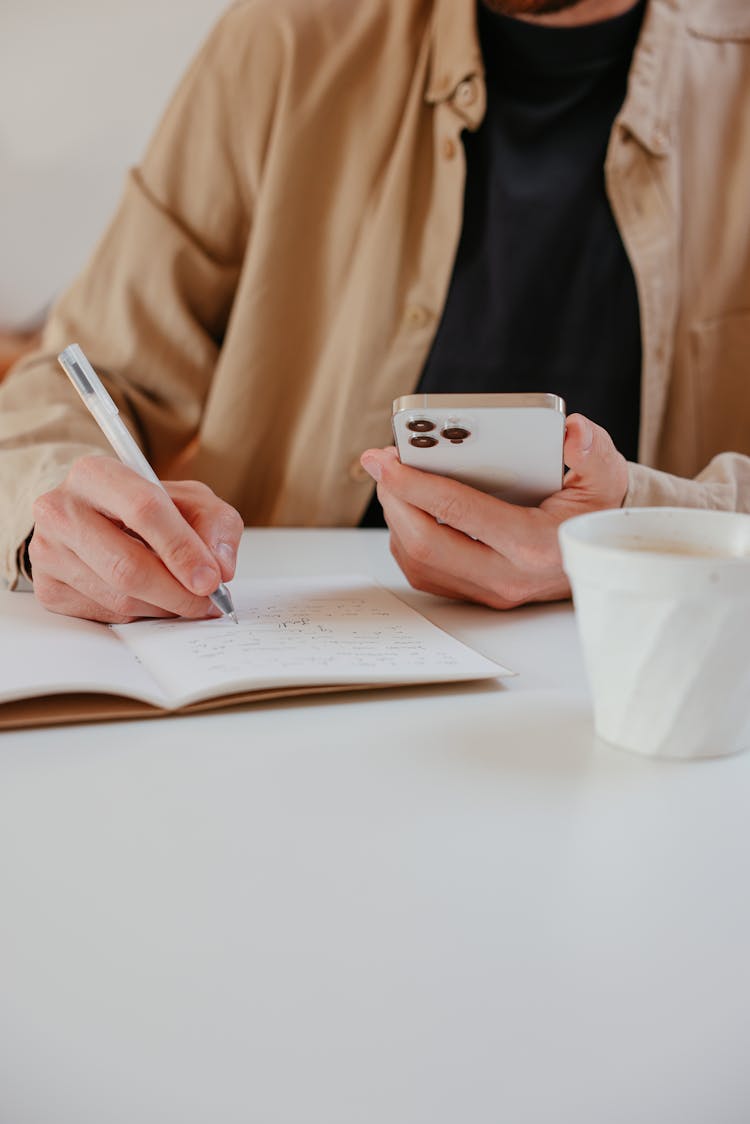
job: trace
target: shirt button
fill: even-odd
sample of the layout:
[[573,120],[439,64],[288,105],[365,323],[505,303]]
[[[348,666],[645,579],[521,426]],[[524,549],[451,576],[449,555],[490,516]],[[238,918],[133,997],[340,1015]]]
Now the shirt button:
[[447,137],[443,140],[442,147],[442,151],[443,157],[447,160],[451,160],[455,157],[457,149],[456,143],[451,137]]
[[356,483],[374,483],[371,476],[363,467],[357,457],[351,464],[348,471],[349,478]]
[[472,105],[477,101],[478,91],[476,80],[472,79],[466,79],[458,85],[455,96],[456,100],[461,106],[468,107]]
[[428,310],[422,306],[417,304],[411,304],[407,306],[405,314],[405,320],[408,326],[414,328],[424,327],[430,321],[430,314]]

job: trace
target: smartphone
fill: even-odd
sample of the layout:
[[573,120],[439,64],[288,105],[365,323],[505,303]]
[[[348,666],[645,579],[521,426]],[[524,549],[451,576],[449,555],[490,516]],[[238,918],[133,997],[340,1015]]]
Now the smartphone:
[[393,404],[392,426],[396,447],[402,463],[425,471],[447,476],[514,504],[535,506],[562,487],[565,425],[565,403],[559,396],[546,393],[499,394],[416,394],[397,398]]

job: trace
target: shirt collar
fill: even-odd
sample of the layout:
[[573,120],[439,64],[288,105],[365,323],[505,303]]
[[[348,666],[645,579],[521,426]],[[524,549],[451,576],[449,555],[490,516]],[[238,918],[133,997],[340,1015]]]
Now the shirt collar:
[[434,0],[432,28],[432,47],[426,95],[427,102],[436,103],[451,99],[460,83],[475,76],[483,76],[484,70],[477,31],[476,0]]
[[[617,120],[653,155],[665,155],[671,148],[679,100],[683,58],[682,39],[684,32],[683,0],[648,0],[641,33],[634,54],[628,81],[628,93]],[[484,78],[484,69],[477,29],[476,0],[434,0],[430,65],[425,97],[430,104],[452,100],[460,84],[471,78]],[[481,116],[484,106],[477,102],[473,113],[467,117]],[[475,128],[479,121],[467,120]]]
[[681,0],[648,0],[641,33],[635,50],[629,76],[627,94],[617,120],[626,129],[653,155],[664,156],[672,147],[681,91],[685,31]]

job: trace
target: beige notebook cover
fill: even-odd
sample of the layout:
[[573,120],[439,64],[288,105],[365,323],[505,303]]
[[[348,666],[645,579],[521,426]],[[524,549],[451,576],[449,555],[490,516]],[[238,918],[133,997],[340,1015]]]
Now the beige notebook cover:
[[387,590],[357,574],[323,578],[235,581],[231,589],[240,624],[225,619],[199,621],[175,620],[141,621],[122,626],[108,626],[50,614],[29,593],[0,593],[0,728],[186,713],[299,694],[495,678],[514,673],[449,636]]

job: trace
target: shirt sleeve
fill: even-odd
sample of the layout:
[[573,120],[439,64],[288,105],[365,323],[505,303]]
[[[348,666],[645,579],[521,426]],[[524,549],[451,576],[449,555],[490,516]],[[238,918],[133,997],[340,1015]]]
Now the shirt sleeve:
[[54,305],[39,350],[20,361],[0,387],[0,586],[17,587],[19,550],[33,527],[32,501],[61,482],[73,461],[83,455],[111,450],[56,362],[57,353],[73,341],[82,346],[159,475],[164,474],[195,437],[226,328],[250,232],[253,198],[259,176],[259,161],[272,113],[274,43],[260,20],[247,21],[247,6],[231,8],[217,25],[180,84],[140,166],[129,173],[117,213],[82,273]]
[[658,470],[634,463],[629,464],[629,484],[624,506],[638,507],[653,506],[671,506],[704,508],[750,512],[750,458],[737,453],[727,452],[716,456],[698,476],[692,479],[675,476]]

